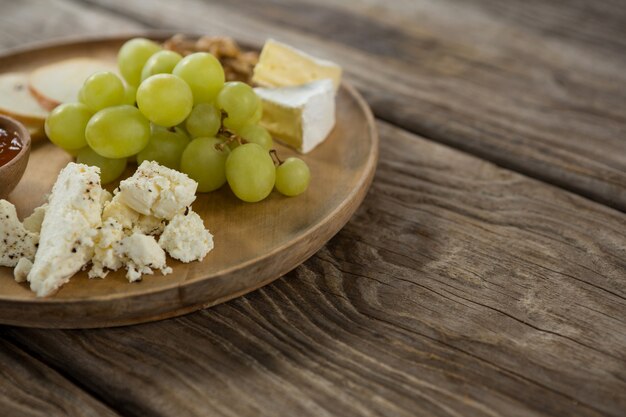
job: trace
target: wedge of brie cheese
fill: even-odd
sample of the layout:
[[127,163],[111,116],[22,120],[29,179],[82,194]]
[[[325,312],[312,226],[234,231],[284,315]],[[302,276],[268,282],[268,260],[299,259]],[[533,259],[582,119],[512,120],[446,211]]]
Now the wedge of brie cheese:
[[279,86],[294,86],[325,78],[332,79],[334,90],[339,89],[342,71],[340,66],[330,61],[318,59],[304,52],[283,43],[270,39],[265,44],[260,55],[258,64],[255,66],[252,81],[262,86],[274,87]]
[[335,124],[335,98],[332,81],[328,79],[323,79],[299,86],[271,88],[255,88],[255,92],[261,98],[263,107],[263,115],[260,123],[277,139],[303,153],[307,153],[324,141],[331,131]]
[[96,234],[96,229],[101,223],[103,189],[100,184],[99,168],[70,162],[60,173],[53,187],[41,228],[39,247],[32,267],[27,278],[33,291],[39,296],[47,296],[53,293],[64,284],[92,258],[94,249],[93,238]]

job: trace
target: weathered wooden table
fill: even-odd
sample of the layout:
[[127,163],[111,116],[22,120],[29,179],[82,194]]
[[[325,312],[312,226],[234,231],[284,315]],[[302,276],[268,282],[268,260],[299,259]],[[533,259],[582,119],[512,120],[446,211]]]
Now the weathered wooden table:
[[347,77],[366,97],[377,116],[381,140],[381,158],[371,192],[349,224],[311,259],[270,286],[231,302],[181,318],[125,328],[77,331],[0,328],[0,415],[5,416],[396,416],[626,416],[626,52],[626,2],[622,1],[423,0],[209,1],[5,0],[0,5],[0,46],[5,49],[54,37],[167,29],[229,35],[257,45],[270,35],[343,64]]

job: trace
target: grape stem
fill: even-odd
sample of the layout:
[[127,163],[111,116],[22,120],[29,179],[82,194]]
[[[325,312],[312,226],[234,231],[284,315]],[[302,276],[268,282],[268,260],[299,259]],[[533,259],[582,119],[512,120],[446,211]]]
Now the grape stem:
[[278,153],[277,152],[275,149],[271,149],[269,152],[276,166],[279,166],[283,164],[283,161],[278,157]]
[[227,129],[222,127],[218,132],[217,137],[224,139],[224,142],[215,145],[215,149],[221,151],[225,148],[224,147],[233,142],[236,141],[241,145],[242,144],[248,143],[248,141],[231,131]]

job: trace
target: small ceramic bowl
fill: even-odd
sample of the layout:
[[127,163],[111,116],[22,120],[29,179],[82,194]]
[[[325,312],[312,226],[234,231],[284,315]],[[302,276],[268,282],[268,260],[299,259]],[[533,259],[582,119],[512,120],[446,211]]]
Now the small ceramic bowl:
[[0,166],[0,198],[4,199],[16,186],[21,179],[28,163],[31,147],[31,140],[30,135],[26,127],[19,122],[9,117],[0,115],[0,128],[16,132],[22,144],[22,148],[18,154],[6,164]]

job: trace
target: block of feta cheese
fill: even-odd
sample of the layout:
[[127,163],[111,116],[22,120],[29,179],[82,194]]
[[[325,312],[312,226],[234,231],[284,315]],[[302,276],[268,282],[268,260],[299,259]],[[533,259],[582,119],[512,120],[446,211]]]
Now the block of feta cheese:
[[166,226],[159,240],[159,244],[172,257],[186,263],[198,260],[201,261],[209,251],[213,249],[213,237],[209,231],[205,229],[204,224],[199,215],[190,209],[186,214],[182,213],[175,216]]
[[14,269],[14,278],[16,282],[21,283],[26,281],[29,273],[32,268],[32,261],[27,258],[20,258],[17,264]]
[[166,266],[166,255],[153,236],[149,236],[139,233],[135,233],[124,238],[119,244],[117,248],[118,253],[122,258],[127,269],[127,277],[130,282],[134,282],[141,279],[142,274],[153,274],[153,270],[157,269],[161,271],[163,275],[171,273],[172,269]]
[[39,239],[39,234],[27,230],[17,217],[15,206],[6,200],[0,200],[0,266],[15,267],[20,258],[34,259]]
[[33,291],[39,296],[49,296],[64,284],[92,258],[94,250],[94,237],[97,233],[96,229],[101,223],[103,189],[100,184],[99,168],[70,162],[60,173],[49,196],[48,207],[41,228],[39,246],[32,268],[27,278]]
[[335,124],[335,100],[332,82],[328,79],[323,79],[299,86],[271,88],[255,88],[255,92],[261,98],[263,107],[263,115],[260,123],[276,138],[304,154],[310,151],[326,139]]
[[195,194],[197,187],[197,183],[184,174],[151,161],[144,161],[132,176],[121,182],[117,193],[118,201],[125,204],[140,214],[154,216],[160,219],[170,220],[177,214],[182,212],[196,199]]
[[326,78],[332,80],[334,90],[338,90],[341,80],[342,70],[340,66],[330,61],[319,59],[286,44],[270,39],[265,43],[254,71],[252,81],[258,85],[271,87],[284,86],[295,86]]
[[39,233],[41,228],[48,204],[46,203],[34,209],[33,213],[29,217],[24,218],[23,223],[24,227],[29,231]]

